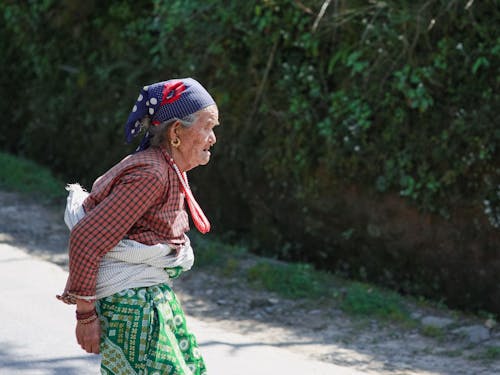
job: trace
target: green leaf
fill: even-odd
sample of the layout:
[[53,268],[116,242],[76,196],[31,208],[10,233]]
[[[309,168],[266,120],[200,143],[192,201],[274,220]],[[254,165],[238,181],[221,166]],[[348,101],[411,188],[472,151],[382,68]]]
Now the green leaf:
[[485,57],[479,57],[475,62],[473,65],[472,69],[472,73],[475,74],[476,74],[480,67],[484,66],[489,68],[490,64],[487,58]]

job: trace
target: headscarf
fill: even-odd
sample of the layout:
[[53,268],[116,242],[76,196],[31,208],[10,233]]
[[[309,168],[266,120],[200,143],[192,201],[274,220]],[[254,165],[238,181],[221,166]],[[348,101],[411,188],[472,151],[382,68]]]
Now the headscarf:
[[[154,126],[171,119],[176,118],[181,119],[206,107],[215,104],[214,100],[202,85],[197,81],[192,78],[180,78],[151,84],[143,87],[131,112],[126,123],[125,128],[126,142],[130,143],[134,137],[138,135],[141,129],[141,121],[143,117],[148,116],[151,120],[151,124]],[[150,146],[151,134],[147,131],[136,151],[142,151]]]

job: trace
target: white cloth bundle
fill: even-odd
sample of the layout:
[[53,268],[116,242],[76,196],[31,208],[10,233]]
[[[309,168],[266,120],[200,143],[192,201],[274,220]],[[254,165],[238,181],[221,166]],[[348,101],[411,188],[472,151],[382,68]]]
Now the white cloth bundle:
[[[138,242],[126,239],[122,240],[101,259],[97,280],[95,298],[98,299],[109,296],[123,290],[131,288],[152,286],[157,284],[169,282],[169,277],[164,268],[182,267],[183,271],[189,270],[194,262],[194,256],[189,239],[186,235],[186,243],[176,255],[175,250],[164,244],[159,244],[148,246]],[[86,215],[82,205],[88,195],[79,184],[71,184],[66,187],[69,193],[64,216],[65,223],[70,230]]]

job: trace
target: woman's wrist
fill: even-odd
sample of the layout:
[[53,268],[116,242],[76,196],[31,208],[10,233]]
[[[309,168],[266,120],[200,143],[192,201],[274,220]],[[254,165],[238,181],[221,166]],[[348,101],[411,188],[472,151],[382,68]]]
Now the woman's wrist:
[[98,317],[96,309],[94,308],[95,309],[85,312],[81,312],[77,310],[76,313],[76,319],[78,323],[86,325],[91,323],[98,319]]
[[98,317],[94,302],[90,302],[85,300],[76,300],[77,307],[75,313],[77,322],[84,325],[89,324],[93,322],[98,319]]
[[77,299],[76,303],[77,307],[76,309],[77,313],[84,313],[92,311],[95,311],[95,303],[90,301],[83,300]]

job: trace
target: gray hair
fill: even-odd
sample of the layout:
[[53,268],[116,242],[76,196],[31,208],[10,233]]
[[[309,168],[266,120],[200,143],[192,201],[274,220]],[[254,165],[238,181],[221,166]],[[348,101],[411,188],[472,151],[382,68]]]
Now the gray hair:
[[192,126],[197,119],[200,112],[197,112],[186,116],[181,119],[177,118],[173,118],[166,121],[156,126],[152,126],[149,116],[145,116],[141,121],[141,128],[148,130],[152,137],[150,141],[151,146],[159,146],[164,144],[167,140],[167,131],[176,121],[180,122],[182,126],[187,128]]
[[216,104],[212,104],[192,114],[186,116],[182,118],[173,118],[166,121],[156,126],[152,126],[150,116],[145,116],[141,121],[141,129],[145,129],[148,130],[152,137],[150,141],[151,146],[159,146],[164,145],[166,141],[168,141],[167,137],[168,135],[168,129],[177,121],[181,122],[182,127],[187,128],[191,127],[198,118],[201,112],[208,111]]

